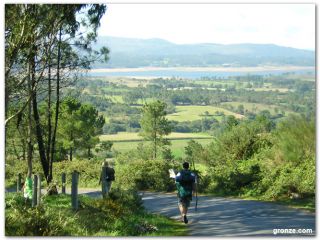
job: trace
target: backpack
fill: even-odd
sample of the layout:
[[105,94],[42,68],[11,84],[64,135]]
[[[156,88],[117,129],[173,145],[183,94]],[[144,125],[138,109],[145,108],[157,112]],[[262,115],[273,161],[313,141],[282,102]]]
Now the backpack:
[[195,180],[195,178],[192,174],[191,171],[182,170],[180,173],[180,175],[177,179],[176,177],[176,185],[178,190],[178,194],[179,198],[183,198],[187,199],[192,200],[192,194],[193,184]]
[[115,179],[115,172],[113,168],[108,168],[110,167],[106,168],[106,181],[114,181]]

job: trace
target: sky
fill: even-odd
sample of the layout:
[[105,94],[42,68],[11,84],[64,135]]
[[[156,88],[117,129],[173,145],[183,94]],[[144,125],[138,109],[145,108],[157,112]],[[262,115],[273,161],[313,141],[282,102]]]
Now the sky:
[[148,39],[149,38],[161,38],[178,44],[187,43],[218,43],[222,44],[245,43],[278,44],[276,45],[315,50],[315,4],[309,4],[216,4],[136,4],[113,4],[107,4],[108,8],[106,13],[101,22],[101,26],[99,32],[100,35],[124,37]]

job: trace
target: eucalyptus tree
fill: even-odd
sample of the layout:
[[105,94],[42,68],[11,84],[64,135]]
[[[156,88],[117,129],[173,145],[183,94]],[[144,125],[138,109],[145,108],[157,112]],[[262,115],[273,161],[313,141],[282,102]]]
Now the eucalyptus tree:
[[[21,118],[28,116],[28,146],[29,172],[31,171],[32,147],[33,149],[32,135],[35,134],[42,166],[47,182],[52,182],[52,164],[55,154],[55,147],[60,108],[61,89],[73,83],[83,70],[89,69],[92,62],[99,60],[106,61],[108,57],[108,48],[103,48],[99,51],[94,51],[91,46],[97,36],[97,30],[100,25],[100,20],[106,10],[106,6],[99,4],[6,4],[5,9],[5,100],[6,107],[5,114],[7,127],[14,124],[9,122],[13,119],[17,119],[17,127],[21,122]],[[47,123],[43,124],[39,111],[39,103],[44,101],[47,103]]]

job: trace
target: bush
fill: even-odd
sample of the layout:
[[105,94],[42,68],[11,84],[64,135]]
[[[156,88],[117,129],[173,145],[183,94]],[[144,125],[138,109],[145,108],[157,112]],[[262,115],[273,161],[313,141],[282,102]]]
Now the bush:
[[[102,236],[130,236],[145,235],[158,229],[146,221],[146,217],[154,219],[143,211],[141,199],[136,192],[126,191],[114,188],[106,199],[93,199],[87,196],[79,196],[80,205],[77,211],[71,210],[70,196],[65,195],[47,196],[43,197],[41,205],[35,208],[28,207],[24,203],[23,194],[13,193],[6,194],[6,221],[5,230],[7,236],[93,236],[97,235]],[[148,226],[148,228],[141,228],[141,226]]]
[[174,181],[169,178],[168,170],[171,168],[178,168],[168,161],[160,159],[150,160],[136,159],[132,159],[130,155],[120,155],[116,161],[115,169],[117,176],[117,184],[118,184],[127,189],[149,190],[162,191],[170,191],[175,189]]
[[[58,183],[58,186],[61,186],[61,174],[66,172],[67,181],[67,185],[71,187],[72,171],[77,170],[80,174],[79,187],[95,187],[99,185],[99,181],[102,162],[94,159],[88,160],[80,160],[74,159],[73,161],[69,161],[53,162],[53,182]],[[17,178],[17,173],[22,173],[22,182],[27,174],[27,164],[22,164],[17,161],[11,163],[6,165],[6,184],[7,186],[16,184]],[[40,174],[43,184],[47,184],[45,182],[43,171],[39,160],[35,159],[33,163],[33,173]]]
[[99,181],[101,170],[101,161],[97,161],[93,159],[91,160],[83,160],[63,161],[54,163],[53,169],[54,173],[54,181],[61,182],[61,177],[62,173],[66,173],[67,181],[67,185],[71,185],[72,174],[75,170],[79,172],[80,173],[79,178],[79,186],[82,187],[94,187],[99,185]]

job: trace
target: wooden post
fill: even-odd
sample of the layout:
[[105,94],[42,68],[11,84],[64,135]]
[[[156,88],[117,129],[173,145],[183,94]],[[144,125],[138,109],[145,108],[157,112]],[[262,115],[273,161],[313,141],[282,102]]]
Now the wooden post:
[[38,176],[36,175],[34,175],[33,184],[32,199],[32,207],[38,206],[37,205],[37,190],[38,180]]
[[64,173],[62,173],[62,194],[65,194],[66,192],[66,174]]
[[74,171],[72,174],[72,183],[71,194],[72,206],[73,210],[77,210],[78,208],[78,177],[79,175],[77,171]]
[[103,179],[101,179],[102,193],[103,198],[106,197],[106,168],[104,165],[102,168],[101,178]]
[[19,173],[17,177],[17,192],[20,192],[21,190],[21,173]]
[[38,175],[38,179],[37,194],[37,205],[40,205],[41,199],[41,177],[39,173]]

